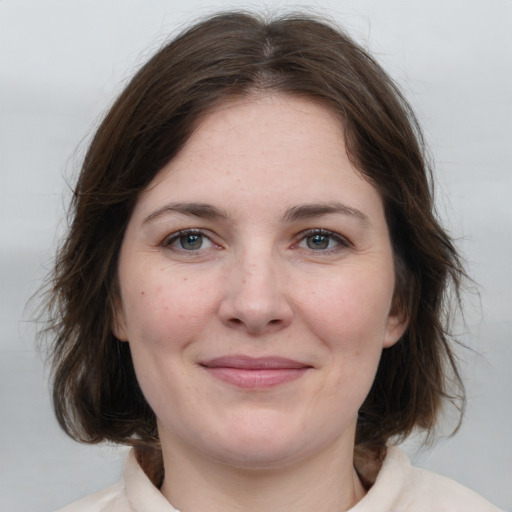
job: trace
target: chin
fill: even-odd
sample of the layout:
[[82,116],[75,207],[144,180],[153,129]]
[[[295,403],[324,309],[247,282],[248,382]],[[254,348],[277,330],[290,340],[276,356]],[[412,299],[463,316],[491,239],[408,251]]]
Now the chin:
[[335,445],[337,441],[334,435],[324,435],[333,433],[311,431],[304,427],[303,422],[299,425],[292,425],[288,422],[278,422],[266,423],[261,421],[252,423],[245,422],[233,423],[236,428],[225,431],[221,438],[216,440],[210,439],[209,445],[214,447],[215,453],[214,458],[228,465],[246,469],[277,469],[303,460],[329,446]]
[[306,457],[307,454],[302,452],[299,446],[295,446],[291,443],[279,443],[274,440],[264,439],[245,439],[233,447],[233,443],[220,453],[218,453],[217,460],[227,465],[249,470],[270,469],[277,469],[294,463]]

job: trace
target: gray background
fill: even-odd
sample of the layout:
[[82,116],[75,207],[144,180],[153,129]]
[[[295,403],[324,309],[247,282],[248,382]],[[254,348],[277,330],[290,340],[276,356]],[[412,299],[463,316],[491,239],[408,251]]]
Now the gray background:
[[[64,211],[70,195],[67,183],[72,183],[87,141],[100,118],[132,72],[172,33],[197,16],[222,7],[291,8],[302,4],[280,1],[261,3],[183,0],[100,0],[0,0],[0,510],[8,512],[50,511],[119,479],[125,449],[80,446],[61,434],[51,413],[44,364],[34,350],[34,326],[29,321],[36,303],[26,308],[26,301],[37,288],[50,264],[58,234],[64,227]],[[406,446],[416,463],[452,477],[480,492],[505,510],[512,510],[512,374],[512,271],[512,2],[508,0],[385,0],[316,1],[316,9],[330,14],[370,49],[401,85],[417,111],[437,162],[438,200],[440,211],[468,261],[470,273],[480,286],[466,296],[466,327],[461,329],[462,339],[480,354],[465,351],[463,371],[468,383],[469,405],[465,422],[455,438],[439,440],[433,450],[416,452],[413,441]]]

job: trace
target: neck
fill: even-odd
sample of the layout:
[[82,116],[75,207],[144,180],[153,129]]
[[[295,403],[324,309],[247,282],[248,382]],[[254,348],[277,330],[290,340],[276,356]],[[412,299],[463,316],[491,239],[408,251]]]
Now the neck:
[[205,458],[184,446],[173,444],[172,451],[166,450],[165,443],[162,443],[164,460],[165,476],[161,489],[162,493],[174,507],[183,512],[209,511],[214,512],[226,511],[249,512],[265,510],[269,512],[302,512],[314,510],[324,512],[339,512],[348,510],[364,496],[365,491],[353,468],[353,446],[329,446],[313,457],[280,467],[251,469],[232,466]]

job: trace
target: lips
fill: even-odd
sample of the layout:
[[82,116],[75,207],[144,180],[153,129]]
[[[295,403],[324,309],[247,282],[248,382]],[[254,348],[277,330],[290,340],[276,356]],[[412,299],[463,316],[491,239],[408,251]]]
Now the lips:
[[212,377],[235,386],[248,389],[268,388],[284,384],[301,377],[313,367],[298,361],[280,357],[264,357],[256,358],[239,355],[233,355],[216,358],[200,363],[200,366],[204,368]]

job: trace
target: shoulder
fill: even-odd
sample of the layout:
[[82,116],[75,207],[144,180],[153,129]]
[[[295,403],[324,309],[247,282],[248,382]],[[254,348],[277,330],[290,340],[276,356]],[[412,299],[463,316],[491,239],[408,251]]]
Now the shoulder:
[[436,506],[436,510],[454,512],[499,512],[499,509],[475,492],[456,481],[451,479],[429,471],[416,468],[412,468],[411,489],[415,494],[408,499],[414,499],[416,502],[426,504],[433,504],[418,510],[432,510],[432,506]]
[[401,512],[499,512],[498,508],[470,489],[451,479],[429,471],[413,467],[410,463],[408,457],[399,449],[391,446],[375,483],[366,496],[353,510],[353,512],[364,512],[374,510]]
[[63,508],[58,510],[57,512],[129,512],[131,509],[126,499],[126,494],[122,480],[116,484],[101,491],[81,499],[68,505]]
[[153,484],[139,464],[134,450],[132,448],[126,460],[123,478],[117,484],[97,493],[77,501],[56,512],[137,512],[149,510],[153,512],[177,512],[162,495],[157,487]]

